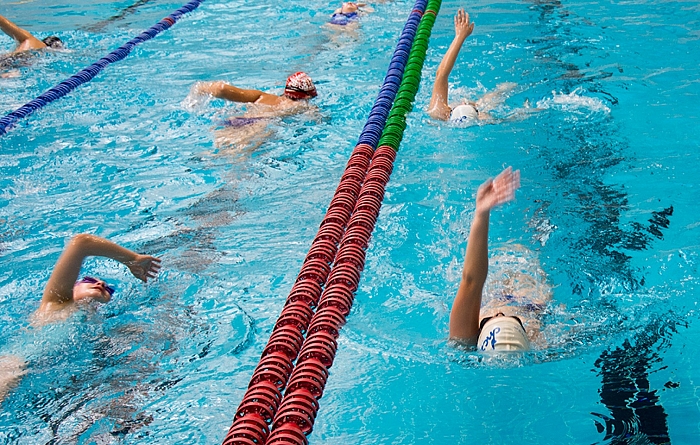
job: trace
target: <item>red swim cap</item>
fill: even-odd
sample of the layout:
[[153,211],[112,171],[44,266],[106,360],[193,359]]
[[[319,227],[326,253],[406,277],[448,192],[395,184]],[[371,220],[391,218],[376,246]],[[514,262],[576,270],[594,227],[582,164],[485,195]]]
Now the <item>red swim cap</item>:
[[317,96],[317,92],[311,78],[305,72],[297,72],[288,77],[284,91],[284,95],[294,100],[302,99],[306,99]]

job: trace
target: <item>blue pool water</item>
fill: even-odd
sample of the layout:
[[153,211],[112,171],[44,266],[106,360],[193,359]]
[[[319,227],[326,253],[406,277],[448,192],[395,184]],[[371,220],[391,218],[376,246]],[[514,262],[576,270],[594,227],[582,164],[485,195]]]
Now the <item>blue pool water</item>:
[[[700,8],[695,2],[459,2],[445,0],[435,25],[419,91],[372,240],[355,304],[344,328],[310,444],[572,443],[696,443],[700,433],[698,323],[700,78]],[[402,0],[376,4],[355,35],[339,35],[322,27],[336,5],[316,1],[262,2],[206,0],[201,7],[69,95],[33,114],[0,139],[0,351],[22,352],[29,361],[28,373],[0,407],[0,444],[115,443],[220,444],[327,207],[382,82],[391,54],[413,3]],[[457,288],[476,187],[507,164],[522,170],[522,186],[516,201],[493,214],[490,244],[505,251],[520,243],[534,253],[553,288],[554,303],[544,319],[548,347],[520,357],[487,357],[451,348],[446,342],[449,309]],[[154,0],[147,2],[20,2],[0,1],[1,13],[38,35],[59,34],[71,51],[47,55],[20,69],[19,77],[0,79],[0,100],[3,116],[127,41],[182,5]],[[115,300],[65,323],[36,330],[28,325],[51,269],[69,237],[87,231],[163,258],[163,270],[154,282],[143,287],[120,265],[104,260],[88,260],[84,269],[117,285]],[[319,87],[318,112],[274,123],[274,135],[257,150],[221,153],[212,143],[217,122],[242,110],[239,106],[217,102],[191,110],[183,102],[195,81],[222,79],[242,87],[280,92],[285,76],[299,69],[309,72]],[[459,6],[468,7],[477,28],[464,47],[451,78],[451,97],[475,97],[505,81],[519,84],[502,114],[528,103],[543,109],[526,119],[497,125],[457,127],[429,120],[425,112],[436,67],[453,37],[452,15]],[[10,49],[13,42],[2,36],[1,48]]]

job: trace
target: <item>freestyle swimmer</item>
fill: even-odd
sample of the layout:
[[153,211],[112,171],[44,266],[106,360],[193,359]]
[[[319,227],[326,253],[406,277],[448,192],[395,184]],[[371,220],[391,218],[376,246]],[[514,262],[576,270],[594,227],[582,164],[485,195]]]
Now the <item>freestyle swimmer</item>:
[[281,109],[295,106],[297,101],[308,100],[318,95],[314,84],[311,78],[305,72],[297,72],[288,77],[286,83],[284,91],[282,95],[276,95],[253,89],[244,89],[233,86],[221,81],[217,82],[203,82],[195,84],[193,91],[194,94],[207,94],[214,97],[234,102],[245,103],[252,103],[260,105],[265,105]]
[[17,44],[15,49],[10,53],[12,54],[26,51],[43,49],[48,47],[55,49],[59,49],[63,48],[63,43],[57,36],[49,36],[42,40],[40,40],[24,29],[18,26],[6,18],[0,15],[0,29],[6,34],[15,40]]
[[190,104],[196,104],[203,95],[240,103],[250,104],[247,110],[243,115],[228,118],[221,122],[222,129],[216,131],[215,146],[235,151],[239,150],[256,148],[274,133],[267,128],[271,119],[298,114],[314,109],[308,105],[309,100],[317,96],[317,90],[310,76],[303,72],[297,72],[287,78],[284,91],[281,95],[270,94],[256,89],[244,89],[222,82],[202,82],[194,85],[190,94],[185,101]]
[[160,268],[160,260],[152,256],[138,254],[106,239],[90,234],[80,234],[73,237],[59,258],[44,289],[40,306],[34,314],[34,321],[40,324],[53,321],[65,319],[73,313],[79,304],[89,301],[96,301],[104,303],[110,302],[115,290],[104,281],[98,278],[88,277],[79,278],[80,270],[84,259],[90,256],[99,256],[113,259],[125,265],[135,277],[146,283],[149,278],[154,278]]
[[374,10],[365,3],[349,2],[343,2],[341,8],[336,9],[332,15],[329,23],[332,25],[345,26],[357,23],[360,14],[373,11]]
[[[110,258],[124,264],[134,276],[144,282],[155,277],[160,268],[160,260],[152,256],[138,254],[117,244],[98,236],[87,234],[80,234],[73,237],[60,256],[45,287],[40,305],[32,317],[32,325],[36,327],[49,323],[67,320],[82,305],[94,301],[105,303],[110,301],[116,289],[99,278],[85,276],[79,279],[82,263],[87,257],[96,256]],[[14,354],[0,355],[0,403],[26,372],[26,362],[24,358]]]

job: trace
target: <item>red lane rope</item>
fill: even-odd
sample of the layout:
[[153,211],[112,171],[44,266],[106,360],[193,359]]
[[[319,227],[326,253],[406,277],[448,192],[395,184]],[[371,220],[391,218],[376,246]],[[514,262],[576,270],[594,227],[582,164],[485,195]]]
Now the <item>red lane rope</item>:
[[358,200],[340,244],[336,258],[325,289],[321,295],[317,310],[310,323],[306,339],[301,349],[297,363],[287,385],[287,390],[272,423],[272,432],[265,443],[269,445],[288,444],[308,445],[307,435],[311,432],[328,376],[335,357],[339,332],[352,306],[365,260],[365,252],[378,217],[386,186],[389,180],[396,154],[395,150],[388,146],[381,146],[376,151],[372,159],[371,165],[360,190]]
[[305,259],[297,279],[291,290],[281,314],[263,351],[260,362],[256,368],[223,445],[261,445],[269,435],[268,424],[272,422],[282,397],[282,392],[292,371],[294,361],[297,357],[321,294],[322,287],[328,278],[341,239],[356,203],[374,151],[370,145],[358,144],[349,158],[346,168],[318,232]]

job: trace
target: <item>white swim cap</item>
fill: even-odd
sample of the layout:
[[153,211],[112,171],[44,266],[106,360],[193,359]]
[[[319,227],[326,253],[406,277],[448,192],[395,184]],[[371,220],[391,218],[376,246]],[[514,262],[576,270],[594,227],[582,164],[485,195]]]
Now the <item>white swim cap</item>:
[[473,106],[469,104],[461,104],[452,109],[450,116],[450,121],[455,122],[463,122],[472,119],[478,119],[478,110]]
[[530,349],[530,342],[519,320],[514,317],[508,316],[496,316],[488,320],[483,326],[480,331],[477,344],[477,349],[484,352],[499,351],[524,351]]

